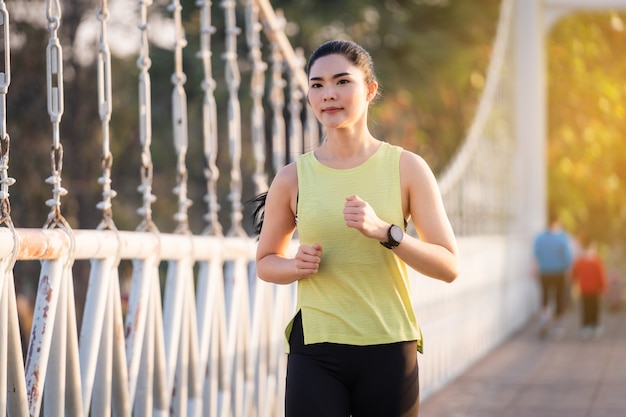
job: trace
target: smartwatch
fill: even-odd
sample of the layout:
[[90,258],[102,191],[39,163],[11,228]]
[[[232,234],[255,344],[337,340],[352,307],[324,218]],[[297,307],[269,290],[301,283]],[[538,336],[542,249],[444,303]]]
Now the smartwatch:
[[387,242],[380,242],[383,246],[389,249],[396,247],[401,243],[404,238],[404,232],[401,227],[394,224],[392,224],[389,228],[387,232],[387,238],[388,238]]

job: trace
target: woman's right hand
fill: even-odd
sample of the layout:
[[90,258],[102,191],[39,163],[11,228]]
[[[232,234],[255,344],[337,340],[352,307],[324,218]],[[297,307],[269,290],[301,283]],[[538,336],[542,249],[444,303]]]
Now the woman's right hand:
[[317,274],[322,255],[322,245],[316,242],[313,246],[305,245],[300,245],[295,256],[296,273],[300,278],[304,278]]

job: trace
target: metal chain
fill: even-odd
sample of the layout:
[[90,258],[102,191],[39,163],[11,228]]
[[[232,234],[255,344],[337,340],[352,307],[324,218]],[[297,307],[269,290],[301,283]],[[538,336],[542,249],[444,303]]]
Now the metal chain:
[[305,117],[305,124],[303,133],[304,139],[304,152],[309,151],[319,146],[320,144],[320,134],[319,130],[320,126],[318,121],[313,111],[309,105],[305,105],[304,109]]
[[97,204],[97,208],[103,211],[103,218],[98,228],[112,229],[116,229],[113,221],[112,206],[111,200],[118,194],[111,187],[111,170],[113,161],[113,157],[110,148],[110,123],[112,111],[111,58],[107,35],[107,22],[110,16],[108,7],[107,0],[102,0],[101,6],[96,12],[96,16],[100,23],[100,40],[98,48],[97,64],[98,74],[98,104],[99,116],[102,123],[102,153],[101,162],[103,173],[98,182],[102,185],[103,189],[102,194],[103,200]]
[[272,160],[274,172],[278,172],[285,164],[286,156],[285,142],[286,138],[285,120],[283,115],[285,99],[284,96],[284,89],[287,83],[283,78],[284,59],[277,42],[271,42],[271,47],[272,73],[270,92],[270,101],[273,115],[272,122],[272,150],[273,156]]
[[200,0],[195,3],[200,9],[200,21],[201,25],[200,36],[200,51],[198,55],[202,62],[204,74],[202,85],[204,91],[203,114],[203,144],[206,166],[204,173],[207,185],[207,193],[204,197],[208,210],[204,217],[207,224],[203,234],[214,236],[223,236],[222,228],[218,218],[220,207],[217,197],[217,182],[220,173],[217,164],[218,138],[217,131],[217,108],[214,94],[216,87],[216,82],[212,74],[212,65],[211,36],[216,32],[216,28],[211,25],[211,8],[212,2],[208,0]]
[[237,36],[242,32],[236,25],[236,17],[235,8],[237,3],[233,0],[224,0],[221,4],[224,10],[226,23],[225,34],[226,50],[223,56],[225,63],[225,76],[229,93],[228,110],[229,155],[232,164],[230,174],[230,193],[229,197],[231,201],[231,228],[227,235],[232,236],[245,236],[246,234],[242,226],[242,207],[241,203],[242,187],[242,182],[240,162],[241,158],[241,124],[240,105],[238,97],[240,82],[240,75],[237,60]]
[[0,24],[2,28],[1,34],[4,51],[4,68],[0,68],[0,93],[1,97],[0,106],[1,117],[0,124],[0,139],[3,139],[7,135],[6,120],[6,97],[10,83],[11,72],[10,69],[10,43],[9,38],[10,34],[9,25],[9,14],[5,2],[0,0]]
[[[289,155],[293,156],[301,154],[303,149],[303,142],[302,113],[304,93],[295,79],[294,72],[290,70],[289,75],[289,84],[290,88],[289,101],[290,125],[289,136],[290,145],[289,150]],[[297,60],[300,68],[304,68],[305,60],[302,50],[298,49],[296,52]]]
[[153,168],[150,146],[151,146],[152,132],[151,125],[152,121],[151,106],[151,90],[149,70],[151,66],[151,61],[149,55],[148,23],[147,21],[148,7],[152,4],[152,0],[139,0],[140,10],[140,20],[139,28],[141,32],[140,43],[140,53],[137,61],[137,65],[140,71],[139,76],[139,112],[140,142],[142,147],[141,158],[141,184],[137,189],[142,194],[143,206],[136,211],[143,218],[137,230],[145,231],[149,230],[158,231],[152,219],[152,205],[156,200],[156,196],[152,194]]
[[53,185],[53,197],[45,202],[51,209],[44,227],[48,228],[54,226],[67,223],[61,214],[61,197],[69,192],[61,186],[63,158],[63,148],[60,141],[60,122],[64,111],[63,88],[63,59],[62,48],[57,33],[61,19],[61,8],[58,0],[47,0],[47,18],[50,37],[46,50],[47,76],[47,97],[48,111],[52,125],[52,136],[53,142],[50,153],[51,163],[51,176],[46,179],[46,183]]
[[11,258],[3,261],[5,268],[5,273],[13,269],[19,252],[19,236],[16,231],[10,215],[11,211],[9,196],[9,187],[17,181],[8,175],[10,143],[10,137],[7,131],[7,119],[6,98],[10,82],[10,45],[9,14],[5,2],[0,0],[0,24],[2,27],[2,41],[4,49],[4,68],[0,69],[0,224],[9,228],[14,240],[14,247]]
[[0,22],[2,29],[4,53],[4,68],[1,69],[0,76],[0,223],[4,223],[8,224],[11,221],[10,216],[10,205],[8,188],[15,183],[15,179],[8,176],[9,160],[10,138],[7,132],[7,119],[6,98],[10,82],[10,57],[9,26],[9,15],[4,2],[0,0]]
[[[10,139],[9,134],[5,133],[0,139],[0,224],[11,222],[10,214],[11,208],[9,198],[9,187],[17,181],[8,175],[9,161]],[[2,113],[2,120],[6,122],[6,113],[3,108]],[[4,102],[6,98],[3,92],[1,100]]]
[[[290,70],[290,83],[299,85],[303,95],[308,90],[308,81],[303,66],[302,51],[294,51],[285,33],[286,21],[281,10],[274,10],[269,0],[255,0],[259,10],[259,17],[263,24],[263,31],[271,44],[273,60],[273,72],[271,99],[273,109],[282,111],[283,103],[282,91],[285,82],[281,80],[281,73],[284,69],[283,65]],[[305,122],[303,134],[304,138],[304,151],[311,150],[320,143],[319,123],[309,106],[304,106],[304,114]],[[285,160],[283,143],[278,142],[284,140],[284,128],[278,125],[284,123],[284,119],[274,111],[275,115],[272,140],[274,152],[273,159],[273,165],[276,170],[282,167]]]
[[184,87],[186,80],[186,76],[183,70],[183,50],[187,44],[185,37],[181,14],[182,8],[179,0],[172,0],[169,9],[173,14],[176,38],[175,43],[174,64],[175,70],[171,78],[174,89],[172,95],[172,112],[173,132],[175,149],[177,154],[177,168],[176,185],[174,192],[178,198],[178,212],[173,216],[177,223],[176,232],[190,234],[188,216],[188,208],[192,205],[192,201],[187,197],[187,193],[188,171],[186,165],[186,156],[188,148],[187,98]]
[[251,137],[256,165],[255,172],[253,178],[255,185],[255,195],[264,192],[268,189],[267,177],[265,167],[266,157],[265,134],[265,119],[263,103],[263,99],[265,91],[265,72],[269,66],[262,59],[261,43],[260,33],[262,29],[262,25],[259,21],[259,9],[255,0],[248,0],[246,4],[246,26],[247,42],[249,50],[249,57],[252,63],[251,90],[251,96],[253,101],[251,113]]
[[260,17],[263,23],[263,31],[270,42],[278,47],[285,61],[285,65],[293,72],[294,81],[298,83],[303,91],[308,91],[308,82],[306,74],[302,69],[297,55],[292,46],[290,41],[285,32],[287,24],[282,10],[274,10],[270,0],[256,0],[260,13]]

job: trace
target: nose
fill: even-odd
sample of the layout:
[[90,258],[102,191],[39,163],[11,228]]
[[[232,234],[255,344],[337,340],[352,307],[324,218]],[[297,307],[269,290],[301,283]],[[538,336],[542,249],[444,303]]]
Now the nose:
[[331,88],[327,88],[324,93],[323,100],[325,102],[333,100],[335,100],[335,94],[333,89]]

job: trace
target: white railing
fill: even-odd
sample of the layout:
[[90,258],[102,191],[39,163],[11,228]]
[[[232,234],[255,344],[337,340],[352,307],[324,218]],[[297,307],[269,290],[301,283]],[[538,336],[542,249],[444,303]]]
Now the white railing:
[[[207,187],[207,226],[202,235],[193,235],[189,230],[186,155],[188,145],[186,95],[181,53],[186,44],[179,0],[173,0],[169,7],[174,35],[174,62],[172,102],[178,205],[175,233],[160,233],[152,217],[153,190],[150,33],[151,0],[138,1],[139,55],[139,136],[141,147],[141,222],[136,231],[118,231],[113,219],[112,200],[117,194],[112,188],[109,125],[112,111],[111,54],[108,39],[108,25],[111,14],[106,0],[100,1],[96,15],[100,33],[97,55],[98,108],[102,127],[102,201],[98,205],[104,217],[96,230],[73,230],[62,215],[61,201],[68,192],[62,185],[63,147],[59,133],[63,115],[63,47],[57,34],[63,18],[60,0],[47,0],[45,10],[50,37],[46,50],[48,111],[52,126],[51,175],[47,181],[54,189],[47,204],[51,209],[43,229],[17,229],[11,220],[8,188],[15,181],[8,175],[10,139],[6,130],[6,105],[2,106],[1,200],[0,257],[4,262],[0,279],[2,298],[0,345],[2,361],[0,409],[12,415],[121,415],[272,416],[281,414],[285,362],[283,330],[293,309],[293,287],[276,287],[257,280],[254,268],[255,239],[246,235],[242,227],[242,173],[240,168],[242,119],[238,91],[241,81],[239,75],[235,0],[220,3],[225,23],[226,51],[223,55],[229,122],[226,130],[230,160],[231,228],[225,236],[219,223],[216,181],[220,173],[217,163],[217,107],[211,57],[212,14],[211,1],[197,1],[201,20],[199,55],[204,73],[203,123]],[[271,90],[276,92],[289,87],[290,116],[289,125],[284,127],[284,97],[272,99],[273,133],[275,145],[290,141],[290,151],[312,147],[318,126],[299,122],[305,114],[303,62],[282,33],[283,19],[275,14],[268,1],[260,0],[244,4],[249,55],[255,69],[251,80],[253,140],[257,165],[255,187],[258,193],[266,189],[263,101],[265,64],[260,53],[262,29],[273,58]],[[41,261],[31,328],[20,329],[14,282],[14,265],[30,261]],[[9,15],[6,4],[0,0],[5,56],[2,78],[2,104],[8,93],[10,81]],[[75,300],[73,265],[89,261],[88,289],[84,300]],[[272,165],[277,168],[289,161],[284,146],[275,146]],[[21,332],[28,332],[28,346],[21,346]],[[128,294],[119,285],[130,281]]]
[[[11,260],[17,242],[19,260],[42,260],[42,265],[33,322],[25,367],[22,361],[12,271],[3,269],[3,297],[12,314],[2,314],[8,325],[1,328],[6,332],[2,340],[11,340],[8,364],[16,369],[5,370],[3,381],[9,381],[14,388],[7,404],[12,415],[38,415],[42,407],[46,415],[112,415],[164,415],[175,409],[175,415],[234,416],[280,415],[282,384],[285,362],[283,329],[293,309],[293,286],[273,286],[256,279],[253,266],[255,242],[251,239],[140,232],[39,230],[18,229],[14,235],[0,228],[0,257]],[[80,333],[76,335],[76,313],[73,287],[72,262],[83,259],[91,260],[91,271]],[[121,260],[132,260],[132,286],[125,315],[119,288],[118,266]],[[162,296],[160,262],[167,262]]]
[[[168,415],[252,417],[282,416],[286,360],[283,330],[293,313],[296,286],[276,286],[257,280],[254,265],[255,239],[246,235],[241,226],[241,120],[239,98],[234,1],[221,2],[226,24],[227,51],[224,55],[229,115],[231,229],[225,235],[219,222],[216,181],[218,177],[215,87],[210,59],[211,1],[198,1],[202,23],[200,57],[204,72],[204,134],[207,192],[207,227],[201,236],[190,233],[188,225],[185,155],[187,151],[185,77],[180,60],[183,42],[179,2],[171,1],[176,38],[172,101],[177,168],[177,227],[175,233],[161,233],[152,220],[151,106],[148,7],[151,1],[138,1],[141,46],[138,59],[140,116],[142,220],[136,232],[116,229],[110,200],[115,197],[110,178],[109,123],[111,112],[110,54],[107,41],[106,0],[97,15],[101,26],[98,60],[100,70],[98,100],[103,133],[102,222],[95,230],[72,230],[62,216],[61,198],[68,193],[61,185],[63,153],[58,131],[63,113],[62,48],[56,35],[61,13],[58,1],[47,1],[50,40],[48,48],[48,96],[53,135],[50,213],[43,229],[17,228],[11,220],[8,187],[15,181],[8,174],[8,136],[4,122],[0,134],[0,204],[2,219],[0,230],[0,409],[12,416],[131,416]],[[476,127],[471,129],[472,151],[462,151],[456,160],[465,162],[461,172],[455,162],[441,185],[454,222],[468,221],[470,226],[454,225],[467,232],[460,240],[462,276],[451,286],[414,274],[414,304],[425,335],[425,353],[419,362],[424,399],[519,327],[533,311],[534,283],[528,279],[528,237],[505,226],[516,223],[508,209],[514,190],[503,184],[483,184],[482,193],[489,196],[489,209],[503,214],[495,235],[478,234],[475,199],[468,198],[468,187],[476,186],[490,162],[476,158],[486,144],[492,153],[515,139],[507,135],[511,100],[502,99],[507,83],[491,81]],[[294,152],[312,148],[319,134],[304,101],[306,85],[302,57],[295,53],[283,32],[284,22],[266,0],[251,0],[245,3],[247,50],[253,72],[251,130],[256,169],[253,179],[257,192],[266,189],[263,93],[269,95],[272,124],[272,165],[276,170],[287,161],[286,148]],[[14,271],[15,263],[40,261],[39,284],[27,346],[21,346]],[[73,266],[78,262],[90,262],[86,300],[75,299]],[[491,76],[506,80],[501,73],[506,40],[499,36]],[[10,84],[10,60],[7,54],[0,92],[3,104]],[[500,33],[508,33],[510,0],[504,2]],[[264,63],[260,53],[262,35],[271,54],[271,65]],[[3,29],[8,33],[9,19],[5,2],[0,1]],[[272,71],[269,92],[264,91],[265,69]],[[505,133],[506,141],[494,146],[494,132]],[[6,122],[5,106],[0,106],[2,121]],[[128,297],[121,285],[130,282]],[[515,158],[509,148],[503,155]],[[6,34],[5,51],[11,50]]]
[[543,219],[529,219],[534,213],[523,213],[521,202],[543,198],[529,194],[523,184],[528,181],[522,176],[529,165],[522,159],[527,141],[516,136],[515,103],[516,86],[515,59],[517,9],[516,0],[503,0],[483,94],[465,140],[445,171],[439,176],[439,183],[446,208],[459,239],[461,258],[461,277],[450,286],[418,278],[415,299],[417,314],[421,321],[426,340],[432,339],[433,348],[425,351],[423,363],[423,394],[428,395],[447,382],[522,326],[536,311],[538,304],[537,284],[533,278],[531,253],[533,232],[527,225],[534,222],[541,223]]
[[420,323],[424,337],[424,354],[419,358],[421,391],[422,399],[427,398],[489,352],[527,322],[538,308],[538,288],[532,276],[530,242],[522,236],[493,235],[485,236],[462,237],[458,240],[461,257],[459,278],[451,285],[414,274],[413,298],[417,317]]
[[519,144],[515,135],[516,122],[514,109],[515,95],[514,44],[515,0],[504,0],[501,5],[501,11],[483,93],[465,139],[453,159],[439,178],[439,183],[448,214],[458,235],[505,234],[512,232],[520,232],[516,217],[518,208],[516,203],[522,196],[515,170]]

